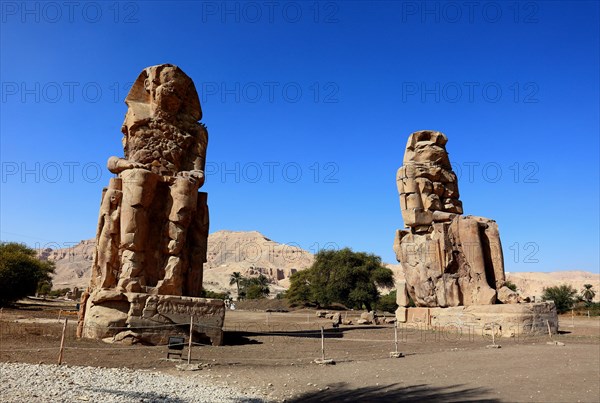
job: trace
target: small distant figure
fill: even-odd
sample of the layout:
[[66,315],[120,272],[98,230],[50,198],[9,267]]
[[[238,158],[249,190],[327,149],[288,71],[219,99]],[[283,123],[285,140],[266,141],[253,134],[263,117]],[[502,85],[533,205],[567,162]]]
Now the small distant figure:
[[232,302],[230,305],[230,309],[229,307],[230,310],[235,310],[236,308],[235,303]]

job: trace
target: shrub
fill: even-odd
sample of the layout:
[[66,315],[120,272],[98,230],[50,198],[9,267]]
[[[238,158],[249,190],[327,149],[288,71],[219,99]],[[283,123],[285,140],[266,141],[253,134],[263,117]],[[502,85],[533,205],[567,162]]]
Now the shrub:
[[396,302],[396,294],[397,294],[396,290],[392,290],[389,294],[380,296],[379,300],[376,305],[377,310],[383,311],[391,313],[395,313],[398,306]]
[[53,290],[52,290],[46,294],[47,296],[55,298],[61,297],[65,296],[66,293],[70,291],[70,288],[61,288],[63,289]]
[[515,292],[517,292],[517,285],[514,283],[508,280],[506,282],[505,280],[504,286],[505,286],[511,290]]
[[217,299],[223,299],[221,300],[229,299],[230,297],[229,293],[221,293],[209,290],[207,290],[203,289],[200,294],[200,297],[204,298]]

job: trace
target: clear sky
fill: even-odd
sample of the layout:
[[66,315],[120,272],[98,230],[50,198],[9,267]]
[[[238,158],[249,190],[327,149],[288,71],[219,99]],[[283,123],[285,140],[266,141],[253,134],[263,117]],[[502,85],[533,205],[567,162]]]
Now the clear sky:
[[465,213],[493,218],[499,223],[507,271],[599,270],[599,3],[595,1],[462,2],[412,1],[379,2],[283,1],[230,2],[214,1],[163,2],[155,1],[1,2],[1,123],[1,239],[37,246],[61,247],[94,237],[101,192],[111,175],[104,167],[109,156],[123,156],[120,129],[126,109],[124,99],[133,80],[147,66],[168,62],[180,66],[196,83],[209,133],[206,191],[209,195],[211,230],[258,230],[275,241],[296,244],[313,252],[324,247],[346,247],[378,254],[387,262],[396,262],[392,249],[395,230],[403,227],[395,181],[409,133],[424,129],[443,131],[449,138],[447,148],[458,176]]

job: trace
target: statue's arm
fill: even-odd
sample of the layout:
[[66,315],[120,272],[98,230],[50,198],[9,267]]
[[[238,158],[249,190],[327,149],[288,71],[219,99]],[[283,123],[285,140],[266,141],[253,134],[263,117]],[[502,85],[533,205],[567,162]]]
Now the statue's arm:
[[196,157],[193,165],[193,169],[189,171],[189,175],[195,179],[199,181],[199,186],[203,186],[205,179],[205,162],[202,153],[203,150],[201,150]]
[[143,164],[131,161],[121,158],[113,156],[108,159],[107,163],[107,167],[109,171],[113,173],[118,174],[128,169],[139,168],[147,169],[147,166]]
[[197,182],[199,188],[200,187],[204,184],[205,179],[205,175],[203,170],[195,169],[191,169],[193,170],[186,171],[182,171],[177,173],[177,176],[188,178],[189,178]]
[[189,177],[197,181],[200,188],[204,184],[205,180],[205,158],[206,154],[207,134],[206,128],[202,125],[200,128],[200,139],[199,144],[195,147],[193,151],[195,155],[193,162],[193,169],[187,171],[181,172],[177,175]]
[[433,214],[433,221],[436,222],[444,222],[451,221],[457,214],[441,211],[434,211]]
[[208,142],[208,131],[205,125],[201,124],[200,126],[199,139],[199,143],[196,149],[196,157],[194,160],[194,168],[191,172],[191,175],[198,179],[200,184],[199,183],[200,188],[204,183],[205,179],[205,173],[206,151],[207,146]]

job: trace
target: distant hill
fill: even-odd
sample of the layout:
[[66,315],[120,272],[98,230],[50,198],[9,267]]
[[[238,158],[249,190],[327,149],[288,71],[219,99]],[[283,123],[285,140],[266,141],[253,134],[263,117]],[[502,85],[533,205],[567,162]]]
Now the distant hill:
[[[296,246],[281,244],[273,241],[256,231],[243,232],[239,231],[219,231],[209,235],[208,242],[208,260],[204,268],[204,288],[215,291],[234,291],[235,285],[229,286],[229,277],[234,272],[239,272],[244,276],[257,276],[262,273],[271,281],[273,291],[282,291],[289,287],[289,277],[295,272],[306,268],[313,264],[314,258],[312,254]],[[53,289],[77,287],[84,288],[88,286],[95,245],[95,239],[82,241],[74,247],[54,250],[46,249],[39,253],[40,258],[55,262],[56,270],[53,280]]]
[[557,286],[563,284],[569,284],[579,292],[583,289],[583,284],[592,284],[596,294],[594,301],[600,301],[600,274],[582,271],[557,271],[555,272],[513,272],[507,273],[507,279],[514,283],[521,294],[525,296],[533,297],[534,296],[539,297],[543,294],[543,289],[547,287]]
[[244,276],[256,276],[263,274],[272,281],[272,290],[283,291],[289,287],[289,277],[298,270],[302,270],[311,266],[315,257],[309,252],[298,247],[275,242],[256,231],[244,232],[224,230],[209,234],[207,263],[205,264],[203,286],[207,289],[217,291],[233,291],[236,285],[229,286],[230,275],[234,272],[239,272]]
[[[535,296],[539,302],[544,288],[565,284],[569,284],[580,293],[584,284],[592,284],[596,294],[594,301],[600,301],[600,274],[582,271],[558,271],[554,272],[510,272],[505,275],[507,279],[515,284],[520,294],[531,298]],[[404,273],[400,264],[386,264],[394,273],[395,279],[399,280],[404,278]]]
[[[234,272],[239,272],[244,276],[257,276],[262,273],[270,280],[272,292],[281,292],[289,287],[289,278],[295,272],[310,267],[314,260],[313,254],[298,247],[275,242],[257,231],[230,231],[224,230],[209,234],[208,242],[208,260],[204,268],[204,288],[214,291],[229,291],[234,295],[235,285],[229,285],[230,275]],[[95,245],[95,239],[81,241],[75,247],[55,250],[47,249],[40,252],[40,257],[55,262],[56,272],[53,278],[54,288],[87,287],[89,280]],[[515,283],[523,296],[540,297],[544,288],[564,284],[570,284],[579,292],[583,288],[583,284],[592,284],[597,294],[595,300],[600,302],[600,274],[581,271],[558,271],[554,272],[512,272],[507,274],[507,279]],[[393,271],[396,279],[402,279],[404,275],[400,264],[384,264]]]
[[86,288],[90,280],[91,268],[95,247],[95,239],[82,241],[73,247],[53,250],[49,248],[41,251],[37,254],[41,259],[45,259],[54,262],[56,267],[55,273],[53,277],[53,288],[56,289],[77,287],[82,288]]

